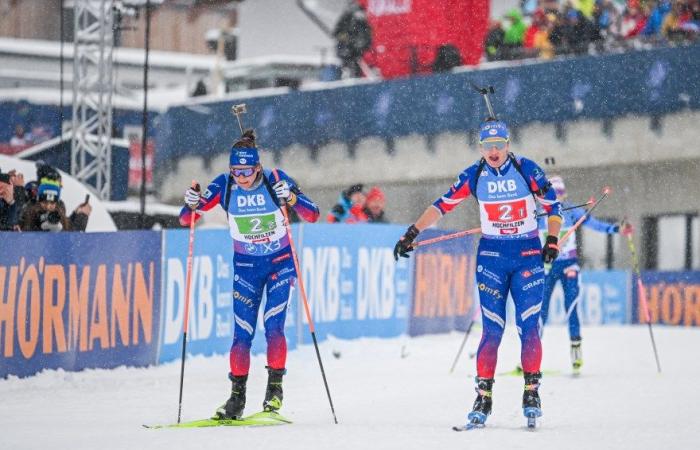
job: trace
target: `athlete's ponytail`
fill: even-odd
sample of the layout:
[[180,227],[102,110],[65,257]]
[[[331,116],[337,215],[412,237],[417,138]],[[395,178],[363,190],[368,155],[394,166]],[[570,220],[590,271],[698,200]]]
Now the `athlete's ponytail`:
[[250,128],[244,131],[240,139],[233,144],[233,148],[256,148],[256,138],[254,129]]

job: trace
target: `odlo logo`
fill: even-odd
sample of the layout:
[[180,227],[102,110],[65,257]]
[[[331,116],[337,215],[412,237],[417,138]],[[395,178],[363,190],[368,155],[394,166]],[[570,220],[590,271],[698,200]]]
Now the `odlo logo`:
[[253,306],[253,300],[237,291],[233,291],[233,298],[238,301],[240,301],[246,305],[249,306]]
[[502,295],[500,291],[496,289],[486,286],[483,282],[478,285],[479,290],[487,293],[493,296],[497,299],[501,299]]

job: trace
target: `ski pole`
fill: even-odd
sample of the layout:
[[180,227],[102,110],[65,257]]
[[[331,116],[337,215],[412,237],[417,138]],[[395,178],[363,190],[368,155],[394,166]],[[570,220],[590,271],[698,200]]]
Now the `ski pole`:
[[587,219],[600,202],[607,198],[611,191],[610,187],[603,187],[602,195],[592,203],[591,208],[586,211],[586,212],[559,240],[558,245],[560,249],[569,237],[575,232],[577,228],[581,226],[583,222]]
[[638,296],[644,318],[648,326],[649,333],[654,354],[658,372],[661,373],[661,368],[657,349],[653,333],[650,314],[646,294],[645,288],[643,284],[636,249],[631,234],[627,234],[627,241],[631,256],[632,259],[633,269],[637,277]]
[[[450,234],[413,243],[412,246],[414,248],[432,244],[443,241],[457,238],[462,237],[467,235],[476,234],[481,232],[481,228],[475,228],[466,230]],[[587,206],[595,203],[592,199],[582,204],[573,206],[563,209],[565,211],[571,209]],[[547,214],[538,214],[537,217]]]
[[[194,236],[194,227],[196,211],[196,205],[191,211],[189,230],[189,235],[186,282],[183,332],[183,340],[181,360],[178,412],[177,423],[179,424],[181,420],[182,401],[185,363],[189,309],[190,292],[193,260]],[[194,179],[192,182],[192,188],[199,192],[200,188]]]
[[413,243],[412,246],[414,248],[432,244],[443,241],[457,238],[468,235],[479,233],[481,232],[481,228],[474,228],[446,235],[417,242]]
[[[310,334],[311,334],[316,354],[330,406],[335,424],[339,424],[338,423],[331,396],[318,346],[317,339],[315,333],[315,326],[310,311],[303,280],[303,275],[300,268],[292,236],[290,222],[286,208],[287,204],[285,200],[280,199],[281,204],[280,208],[283,214],[287,237],[289,241],[293,261],[298,278],[300,293],[303,302],[305,314],[309,325]],[[279,182],[279,177],[276,170],[272,170],[275,177]]]
[[[595,200],[591,199],[586,202],[578,205],[575,205],[560,209],[562,210],[560,211],[568,211],[570,210],[579,208],[589,206],[593,204]],[[536,216],[537,218],[542,217],[547,215],[547,213],[545,212],[540,212],[542,213],[537,213]]]
[[479,309],[475,301],[472,306],[473,310],[472,319],[466,330],[465,335],[449,372],[451,374],[454,370],[459,359],[462,353],[472,328],[478,316]]

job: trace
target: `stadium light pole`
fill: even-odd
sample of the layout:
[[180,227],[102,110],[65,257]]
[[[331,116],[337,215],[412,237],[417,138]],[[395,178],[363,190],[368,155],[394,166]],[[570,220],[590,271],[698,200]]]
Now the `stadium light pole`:
[[149,65],[150,37],[151,9],[151,4],[150,0],[146,0],[145,9],[145,21],[144,44],[145,55],[144,58],[143,81],[143,92],[142,129],[141,152],[141,180],[139,196],[140,200],[140,224],[139,228],[145,228],[146,220],[145,214],[146,192],[146,151],[147,141],[148,119],[148,87]]

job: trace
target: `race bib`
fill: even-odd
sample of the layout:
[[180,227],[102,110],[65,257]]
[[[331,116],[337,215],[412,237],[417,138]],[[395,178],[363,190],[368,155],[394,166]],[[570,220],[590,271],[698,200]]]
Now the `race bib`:
[[530,232],[537,229],[537,223],[534,212],[536,208],[534,201],[531,196],[509,201],[479,202],[481,217],[482,233],[487,235],[498,236],[518,235]]

